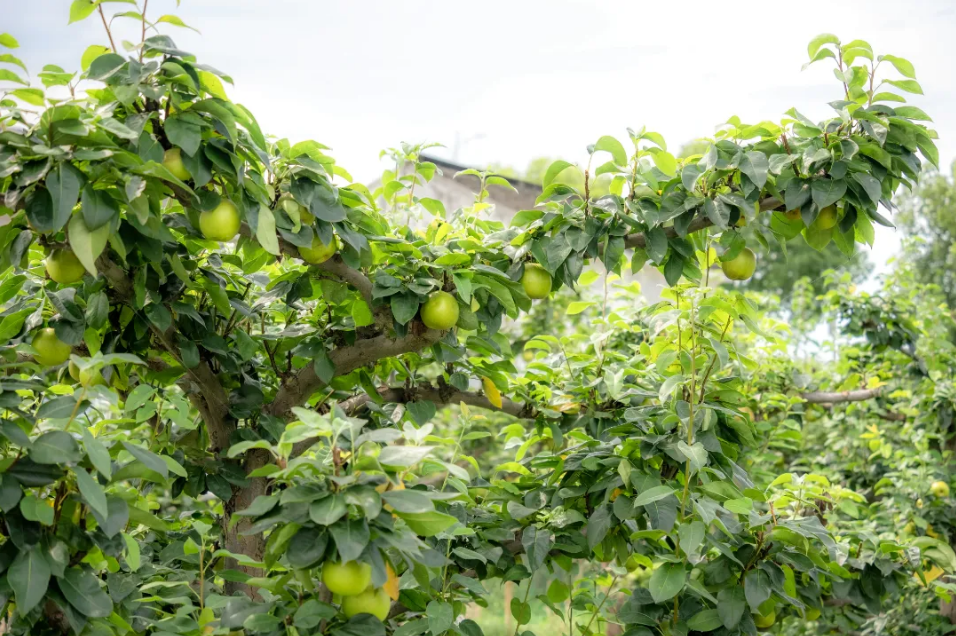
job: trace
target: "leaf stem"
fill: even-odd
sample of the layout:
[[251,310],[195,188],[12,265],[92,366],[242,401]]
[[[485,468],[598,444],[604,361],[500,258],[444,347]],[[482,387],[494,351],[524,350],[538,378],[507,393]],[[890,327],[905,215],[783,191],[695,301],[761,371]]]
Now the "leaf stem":
[[114,53],[117,53],[116,45],[115,45],[110,29],[106,20],[101,3],[97,8],[103,24],[109,39],[111,47]]
[[588,634],[591,626],[608,599],[619,576],[614,575],[606,593],[603,599],[596,609],[587,625],[582,633],[583,634]]

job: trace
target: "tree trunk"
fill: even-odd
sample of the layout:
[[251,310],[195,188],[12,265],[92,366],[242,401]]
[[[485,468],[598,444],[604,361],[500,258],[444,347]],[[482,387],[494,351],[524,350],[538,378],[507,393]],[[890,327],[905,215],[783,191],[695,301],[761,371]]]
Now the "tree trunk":
[[[249,485],[244,488],[236,488],[232,497],[224,506],[224,513],[220,519],[221,528],[225,541],[225,548],[233,553],[244,555],[255,561],[264,561],[266,541],[264,533],[246,534],[253,523],[252,518],[241,516],[235,518],[234,513],[248,507],[258,496],[265,495],[268,487],[268,480],[262,477],[250,479]],[[269,463],[270,459],[269,453],[262,449],[253,449],[247,456],[245,468],[247,474]],[[227,595],[232,595],[241,592],[253,598],[259,597],[256,589],[239,582],[227,581],[225,587]],[[262,568],[240,565],[235,559],[227,558],[224,565],[228,569],[235,569],[253,577],[264,576]]]

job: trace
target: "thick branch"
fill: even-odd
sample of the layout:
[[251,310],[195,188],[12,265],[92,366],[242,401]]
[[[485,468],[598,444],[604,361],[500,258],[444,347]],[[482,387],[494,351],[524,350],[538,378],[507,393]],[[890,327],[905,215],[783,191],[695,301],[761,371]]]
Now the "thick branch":
[[[423,328],[417,324],[411,324],[413,330],[403,338],[394,338],[384,335],[358,341],[352,345],[332,350],[328,355],[334,366],[336,376],[347,374],[356,369],[381,359],[421,350],[439,341],[442,332]],[[266,407],[266,411],[273,416],[287,418],[291,413],[292,408],[303,404],[321,387],[325,385],[315,372],[314,366],[310,364],[304,367],[282,384],[273,402]],[[417,334],[413,327],[420,327],[425,330]]]
[[[347,265],[339,254],[336,254],[328,260],[315,266],[313,266],[334,276],[343,282],[352,285],[364,299],[371,311],[372,307],[372,282],[362,272]],[[301,258],[296,246],[283,238],[278,236],[279,249],[282,254],[296,258]],[[255,235],[246,223],[242,223],[240,227],[240,235],[252,239]],[[183,193],[186,197],[186,202],[190,198]],[[182,202],[184,200],[177,195]]]
[[[380,389],[379,394],[386,403],[405,403],[420,400],[432,401],[437,405],[452,405],[462,403],[479,408],[506,413],[515,417],[525,419],[533,419],[535,412],[533,406],[512,401],[506,398],[502,398],[500,407],[493,404],[485,395],[474,392],[466,392],[453,389],[443,390],[427,384],[417,386],[411,389],[395,388]],[[373,399],[368,395],[363,393],[341,403],[340,406],[347,412],[353,413]]]
[[814,404],[830,404],[854,402],[865,401],[877,397],[881,392],[880,388],[872,389],[858,390],[839,392],[812,392],[802,393],[801,396],[806,402]]
[[[440,406],[464,403],[470,406],[506,413],[517,418],[534,419],[535,413],[534,405],[515,402],[503,397],[501,407],[495,405],[484,395],[473,392],[465,392],[449,388],[444,389],[425,384],[408,389],[382,387],[378,393],[385,403],[402,404],[419,400],[431,401]],[[364,392],[339,403],[339,407],[347,414],[354,414],[371,401],[372,397]],[[318,441],[318,438],[310,438],[294,444],[291,457],[298,457]]]
[[[687,234],[692,234],[705,228],[715,225],[708,217],[702,216],[698,216],[688,227]],[[625,241],[625,248],[632,248],[638,247],[642,248],[646,246],[646,236],[642,233],[635,233],[626,236]],[[774,210],[783,207],[783,203],[775,198],[771,197],[760,200],[760,212],[765,211]],[[672,226],[665,228],[665,233],[668,238],[673,238],[678,236],[676,229]]]
[[[229,410],[228,396],[207,362],[201,361],[196,367],[186,369],[188,379],[197,385],[198,390],[187,391],[190,400],[200,413],[208,431],[214,453],[228,447],[231,430],[227,418]],[[125,271],[104,253],[96,261],[97,270],[104,276],[120,298],[127,302],[132,295],[133,286]],[[174,327],[164,332],[150,322],[150,328],[160,342],[164,350],[178,359]]]

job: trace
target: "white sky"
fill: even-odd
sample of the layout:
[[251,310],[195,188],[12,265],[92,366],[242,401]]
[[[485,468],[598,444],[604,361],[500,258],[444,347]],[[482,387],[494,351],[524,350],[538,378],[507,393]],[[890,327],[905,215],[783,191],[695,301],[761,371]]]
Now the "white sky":
[[[586,161],[586,145],[609,133],[626,142],[626,126],[662,132],[675,151],[684,141],[712,134],[715,126],[735,114],[746,122],[780,118],[793,105],[813,120],[831,116],[827,103],[842,96],[826,61],[801,72],[809,39],[823,30],[834,32],[846,41],[866,38],[878,53],[891,53],[911,60],[926,94],[910,100],[935,118],[942,164],[947,167],[956,153],[956,0],[805,0],[798,5],[771,0],[724,2],[685,0],[670,3],[527,0],[469,2],[425,1],[184,0],[177,10],[174,0],[150,0],[148,16],[175,13],[203,34],[163,25],[163,31],[200,60],[234,76],[229,96],[252,110],[265,132],[296,140],[315,139],[333,148],[332,154],[357,180],[369,182],[380,173],[379,150],[403,141],[439,141],[449,147],[435,152],[450,159],[457,134],[462,140],[458,161],[481,166],[495,162],[523,169],[531,158],[544,155]],[[21,40],[20,53],[34,74],[47,62],[75,70],[87,44],[107,42],[97,15],[67,27],[69,0],[0,0],[4,18],[2,28]],[[899,243],[890,231],[879,236],[874,262],[882,263]],[[129,19],[116,21],[127,39],[138,38],[138,30]],[[131,9],[130,5],[110,3],[109,13]]]

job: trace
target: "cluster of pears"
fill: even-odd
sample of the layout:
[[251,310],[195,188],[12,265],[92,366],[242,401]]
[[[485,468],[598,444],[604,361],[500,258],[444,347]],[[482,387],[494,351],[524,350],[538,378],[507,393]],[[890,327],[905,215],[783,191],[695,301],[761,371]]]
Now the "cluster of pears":
[[[234,240],[241,226],[241,218],[235,205],[227,199],[223,199],[215,209],[201,212],[199,220],[200,230],[205,238],[222,242]],[[315,236],[310,247],[300,247],[298,251],[301,259],[310,264],[319,264],[329,259],[338,250],[334,239],[328,246]],[[316,220],[309,210],[300,204],[288,192],[280,195],[279,204],[291,217],[297,213],[301,224],[310,225]],[[165,151],[163,164],[175,177],[181,180],[191,179],[191,176],[182,161],[181,151],[178,147]]]
[[[836,226],[839,221],[839,212],[836,204],[832,204],[822,209],[810,227],[816,230],[827,230]],[[802,216],[800,209],[795,209],[784,212],[786,218],[792,221],[800,220]]]
[[[468,310],[468,324],[462,324],[462,313],[458,303],[453,295],[444,291],[438,291],[431,294],[427,301],[423,304],[420,311],[422,321],[428,328],[438,330],[448,330],[457,324],[462,327],[468,329],[477,328],[477,322],[474,318],[472,310]],[[530,299],[542,299],[548,296],[552,287],[552,278],[545,268],[535,263],[530,263],[525,265],[521,281],[522,287]]]
[[[311,246],[298,248],[299,257],[307,263],[317,265],[326,261],[336,253],[338,248],[335,238],[327,246],[317,235],[313,237]],[[297,212],[300,222],[304,225],[310,225],[315,222],[315,218],[308,209],[300,204],[289,193],[283,193],[279,199],[279,206],[283,208],[292,219]]]
[[[45,367],[56,367],[68,361],[72,351],[72,347],[58,338],[53,328],[46,327],[39,330],[34,336],[32,346],[37,352],[34,356],[34,361]],[[87,388],[99,385],[107,385],[107,382],[99,370],[95,369],[80,369],[74,362],[70,361],[68,371],[73,380]]]
[[382,621],[386,620],[391,606],[391,599],[384,588],[374,588],[371,584],[371,565],[357,561],[339,562],[328,561],[322,565],[322,581],[331,592],[341,597],[341,608],[346,617],[350,618],[359,614],[370,614]]
[[[241,218],[235,205],[224,197],[214,209],[201,212],[199,219],[200,230],[204,237],[210,240],[224,242],[233,240],[238,233],[241,225]],[[163,165],[173,176],[182,181],[191,180],[191,175],[186,168],[182,160],[181,149],[174,147],[164,152]]]

